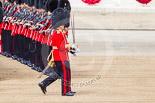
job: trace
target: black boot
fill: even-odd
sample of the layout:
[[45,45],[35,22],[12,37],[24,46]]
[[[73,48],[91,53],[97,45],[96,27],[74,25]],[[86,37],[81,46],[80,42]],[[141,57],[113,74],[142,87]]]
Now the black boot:
[[69,91],[70,93],[75,94],[77,92],[73,91]]
[[62,96],[74,96],[74,94],[69,92],[65,94],[62,94]]
[[40,83],[38,83],[38,85],[41,89],[44,94],[46,94],[47,90],[46,92],[46,88],[42,82]]
[[15,55],[13,55],[12,58],[13,60],[17,60],[15,59],[19,58]]
[[33,65],[30,61],[27,61],[27,65],[30,67],[34,66]]

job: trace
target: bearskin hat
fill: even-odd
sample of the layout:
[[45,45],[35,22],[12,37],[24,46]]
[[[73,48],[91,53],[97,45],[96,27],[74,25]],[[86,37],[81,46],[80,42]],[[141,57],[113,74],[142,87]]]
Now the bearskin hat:
[[14,3],[15,0],[10,0],[12,4],[13,3]]
[[47,0],[43,0],[43,9],[47,8],[46,7],[46,4]]
[[52,13],[52,21],[53,29],[55,29],[62,25],[65,25],[65,21],[66,17],[65,13],[66,13],[64,9],[62,8],[59,8],[55,9]]
[[21,0],[15,0],[16,2],[16,4],[21,4]]
[[65,10],[65,18],[66,16],[65,21],[65,27],[69,27],[70,25],[70,12],[67,10]]
[[60,0],[60,7],[64,8],[64,9],[69,11],[70,13],[71,9],[70,2],[67,0]]
[[34,7],[34,0],[28,0],[28,6],[32,7],[33,5]]
[[3,13],[2,4],[0,0],[0,25],[3,19]]
[[[69,13],[71,9],[70,2],[67,0],[48,0],[48,2],[46,6],[47,10],[51,12],[53,12],[58,6],[67,10],[69,10]],[[59,1],[60,1],[60,2],[59,3]]]
[[48,7],[49,0],[46,0],[45,3],[45,9],[47,13],[49,10],[49,5]]
[[39,0],[34,0],[34,4],[35,8],[39,9]]
[[28,5],[29,0],[24,0],[24,3]]
[[24,3],[24,0],[21,0],[21,3]]
[[9,3],[13,3],[15,1],[13,0],[8,0]]
[[39,8],[42,9],[43,9],[44,4],[43,6],[43,0],[39,0]]
[[48,11],[50,11],[52,13],[58,6],[58,0],[48,0],[48,4],[45,6],[48,6]]

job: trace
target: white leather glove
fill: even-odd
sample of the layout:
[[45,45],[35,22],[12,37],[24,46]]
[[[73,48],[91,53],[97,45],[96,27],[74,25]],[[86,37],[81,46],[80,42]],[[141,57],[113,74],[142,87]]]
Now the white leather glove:
[[73,44],[72,47],[73,48],[75,53],[80,52],[80,50],[77,45],[78,44]]
[[77,48],[77,44],[73,44],[72,47],[73,48]]
[[70,53],[74,55],[72,56],[78,56],[76,52],[74,51],[76,50],[71,50]]

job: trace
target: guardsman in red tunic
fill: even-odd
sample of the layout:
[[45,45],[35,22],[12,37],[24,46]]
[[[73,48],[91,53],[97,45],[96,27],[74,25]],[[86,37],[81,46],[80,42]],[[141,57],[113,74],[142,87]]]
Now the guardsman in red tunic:
[[19,26],[17,23],[18,19],[21,15],[20,16],[21,12],[21,9],[20,2],[16,2],[17,6],[17,10],[13,16],[11,21],[13,26],[12,29],[12,34],[14,41],[14,55],[11,57],[14,59],[18,59],[18,61],[20,56],[19,53],[20,55],[19,50],[19,39],[20,39],[18,34],[18,30]]
[[54,31],[52,35],[52,41],[51,45],[53,49],[52,59],[49,65],[55,69],[53,70],[57,73],[54,75],[50,76],[40,83],[38,84],[45,95],[46,91],[46,87],[50,85],[52,83],[58,79],[58,75],[61,79],[62,95],[63,96],[74,96],[74,95],[76,92],[71,91],[71,86],[70,88],[71,83],[70,70],[70,66],[68,52],[70,52],[70,50],[73,50],[76,49],[71,47],[75,47],[71,45],[67,42],[66,33],[63,32],[64,28],[64,26],[66,23],[66,13],[64,9],[62,8],[57,8],[52,14],[52,22]]
[[0,2],[0,55],[2,53],[2,49],[1,36],[1,31],[2,33],[1,28],[1,24],[3,20],[3,10],[1,0]]
[[4,15],[2,29],[3,27],[2,31],[2,35],[1,33],[2,37],[2,45],[3,51],[2,55],[9,57],[11,56],[8,52],[9,45],[8,40],[8,35],[9,37],[8,30],[7,29],[9,24],[8,20],[8,16],[10,9],[11,11],[11,7],[10,3],[7,3],[6,8],[4,10]]
[[38,12],[34,9],[33,4],[34,6],[34,0],[31,0],[30,4],[28,5],[31,6],[31,12],[29,16],[27,18],[25,25],[24,24],[25,29],[25,33],[24,33],[26,38],[26,42],[27,46],[26,45],[27,49],[26,47],[27,51],[26,49],[27,53],[28,54],[25,54],[26,59],[27,63],[28,66],[31,67],[33,66],[34,56],[33,58],[34,54],[33,56],[34,53],[33,52],[35,48],[33,45],[32,37],[31,32],[33,30],[29,29],[31,28],[31,24],[33,23],[34,18],[37,13]]
[[3,20],[1,24],[1,31],[2,29],[1,36],[1,41],[2,45],[1,43],[2,50],[1,48],[2,52],[1,50],[2,54],[2,55],[6,56],[6,43],[7,45],[6,40],[6,34],[5,36],[6,32],[4,29],[5,23],[4,19],[5,21],[7,10],[8,12],[9,4],[5,2],[4,1],[3,9],[4,13],[3,14],[4,18],[3,16]]
[[36,10],[37,8],[37,11],[34,16],[32,21],[34,22],[31,23],[30,32],[30,36],[31,40],[30,47],[30,60],[32,64],[33,64],[32,69],[36,70],[37,66],[37,53],[36,55],[37,49],[37,43],[36,39],[37,33],[36,35],[37,32],[36,27],[35,27],[37,23],[41,16],[42,15],[38,12],[39,10],[39,4],[38,0],[34,0],[34,6]]
[[37,45],[37,53],[36,51],[37,57],[37,66],[36,70],[38,71],[42,71],[44,68],[44,64],[43,60],[44,54],[42,52],[43,48],[42,50],[42,44],[41,43],[43,38],[43,34],[44,33],[38,32],[42,30],[45,23],[48,17],[48,16],[44,9],[45,7],[44,2],[43,4],[43,0],[39,0],[39,8],[41,13],[41,17],[36,26],[37,32],[36,31],[37,35],[36,37]]
[[40,39],[42,46],[42,52],[41,50],[42,55],[42,59],[44,66],[45,67],[48,63],[47,62],[47,58],[51,50],[51,48],[47,45],[48,39],[50,34],[48,33],[50,29],[49,28],[51,24],[52,20],[51,21],[51,16],[49,13],[46,19],[43,27],[39,32],[41,35],[40,34]]

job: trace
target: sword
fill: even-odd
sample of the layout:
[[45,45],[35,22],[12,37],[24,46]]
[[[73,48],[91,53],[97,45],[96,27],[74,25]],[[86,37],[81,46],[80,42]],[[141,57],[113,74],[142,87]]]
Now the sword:
[[72,32],[73,40],[73,44],[75,44],[75,27],[74,18],[74,14],[72,19],[71,17],[71,22]]
[[[75,36],[75,27],[74,14],[72,19],[71,17],[71,22],[72,30],[73,42],[74,46],[75,45],[77,46],[76,49],[77,47],[76,51],[79,51],[78,47],[79,48],[78,44],[76,45]],[[77,54],[75,53],[72,55],[77,56]]]
[[48,64],[43,71],[37,76],[38,79],[42,77],[43,74],[44,76],[44,74],[50,66]]
[[74,15],[73,16],[73,42],[75,45],[75,26]]

